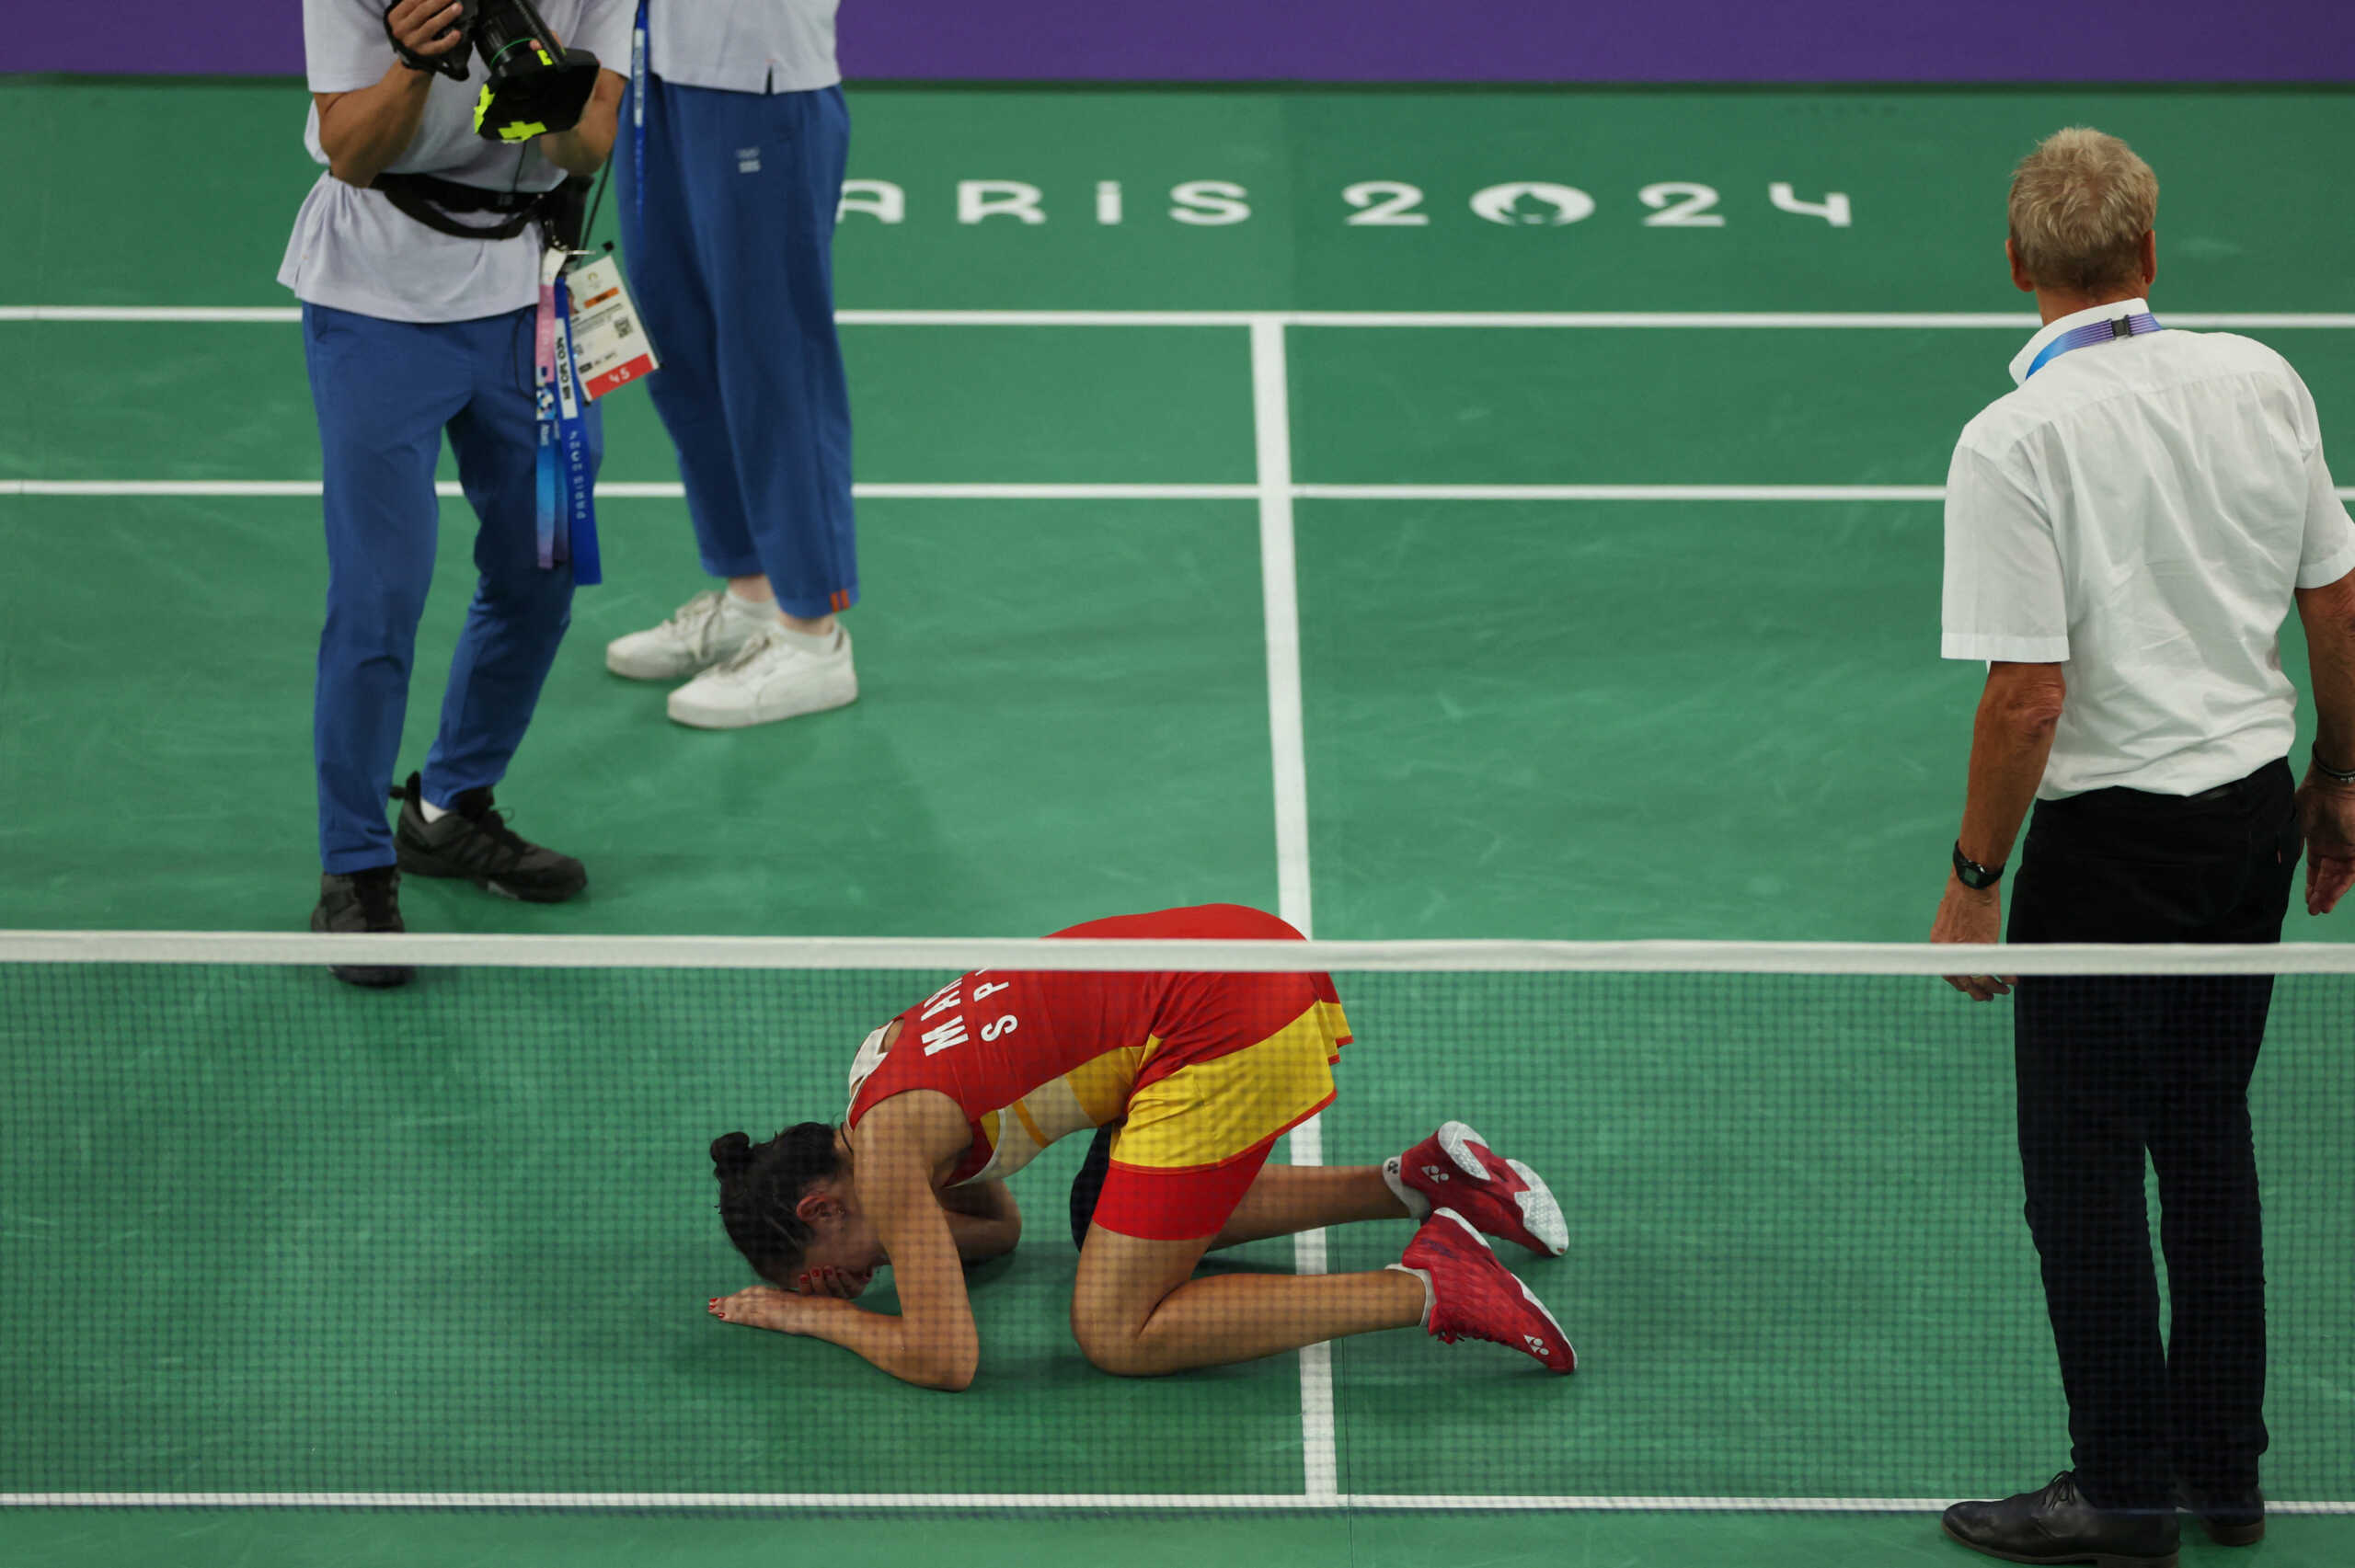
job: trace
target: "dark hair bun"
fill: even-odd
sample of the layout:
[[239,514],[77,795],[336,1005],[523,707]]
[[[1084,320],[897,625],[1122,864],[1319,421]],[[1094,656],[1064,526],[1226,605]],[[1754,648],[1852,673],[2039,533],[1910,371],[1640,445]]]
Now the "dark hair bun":
[[734,1131],[715,1139],[710,1147],[710,1153],[718,1177],[724,1180],[739,1175],[751,1168],[755,1160],[754,1148],[748,1135],[741,1131]]

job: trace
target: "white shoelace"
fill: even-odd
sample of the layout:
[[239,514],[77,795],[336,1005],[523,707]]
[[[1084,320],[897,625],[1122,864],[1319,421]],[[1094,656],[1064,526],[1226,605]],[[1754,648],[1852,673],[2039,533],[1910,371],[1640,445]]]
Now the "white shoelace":
[[718,671],[731,673],[741,670],[759,658],[782,639],[775,635],[778,628],[764,626],[758,631],[741,647],[726,659],[714,667]]
[[721,622],[728,612],[725,589],[714,589],[699,593],[682,605],[665,624],[686,646],[692,657],[699,660],[710,658],[714,639]]

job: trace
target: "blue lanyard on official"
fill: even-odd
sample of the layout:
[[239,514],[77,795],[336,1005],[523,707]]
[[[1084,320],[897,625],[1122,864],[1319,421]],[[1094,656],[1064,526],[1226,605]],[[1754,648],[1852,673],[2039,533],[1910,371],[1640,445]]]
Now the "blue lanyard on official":
[[633,147],[632,181],[632,202],[642,218],[646,139],[645,119],[649,75],[649,0],[639,0],[632,40],[631,95]]
[[2045,346],[2029,365],[2022,379],[2030,378],[2053,359],[2074,349],[2127,338],[2142,336],[2165,330],[2153,315],[2144,313],[2086,325],[2062,334]]
[[602,581],[586,424],[586,399],[577,378],[570,327],[569,292],[561,279],[569,253],[552,247],[544,254],[535,330],[534,377],[538,446],[535,467],[537,564],[545,569],[569,561],[576,585],[592,585]]

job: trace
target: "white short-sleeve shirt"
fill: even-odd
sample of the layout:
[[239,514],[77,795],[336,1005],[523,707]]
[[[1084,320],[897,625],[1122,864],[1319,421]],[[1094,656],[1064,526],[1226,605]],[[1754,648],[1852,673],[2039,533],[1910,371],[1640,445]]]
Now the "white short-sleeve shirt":
[[2067,692],[2039,796],[2051,799],[2110,786],[2186,796],[2233,780],[2286,755],[2293,738],[2295,692],[2281,670],[2278,636],[2298,588],[2322,587],[2355,569],[2355,530],[2325,464],[2315,407],[2304,383],[2273,349],[2239,336],[2171,329],[2076,348],[2028,372],[2038,353],[2066,331],[2148,310],[2141,300],[2097,306],[2049,323],[2012,361],[2016,386],[1968,424],[1954,452],[1947,487],[1942,655],[1949,658],[2061,664]]
[[[434,322],[480,318],[534,304],[538,297],[539,242],[535,229],[499,242],[442,235],[401,213],[379,192],[354,188],[324,172],[305,199],[277,277],[305,302],[396,321]],[[479,56],[473,56],[466,83],[434,74],[417,135],[387,172],[421,173],[489,189],[546,190],[565,177],[531,143],[520,148],[483,140],[472,129],[473,111],[485,74]],[[375,85],[396,62],[379,0],[304,0],[307,85],[314,94],[356,91]],[[628,74],[634,0],[539,0],[538,9],[563,46],[588,50],[617,75]],[[305,143],[316,162],[327,165],[315,107],[306,120]]]
[[841,81],[835,49],[835,21],[839,0],[649,0],[649,70],[667,82],[690,86],[754,93],[803,92],[832,86]]

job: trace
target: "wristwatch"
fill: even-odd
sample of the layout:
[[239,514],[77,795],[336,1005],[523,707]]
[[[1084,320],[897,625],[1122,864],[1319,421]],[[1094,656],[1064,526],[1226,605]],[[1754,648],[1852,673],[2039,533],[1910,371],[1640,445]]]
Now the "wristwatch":
[[2003,876],[2005,867],[2001,864],[1989,868],[1967,857],[1957,841],[1952,854],[1953,868],[1957,878],[1966,887],[1974,890],[1983,890],[1993,887]]

